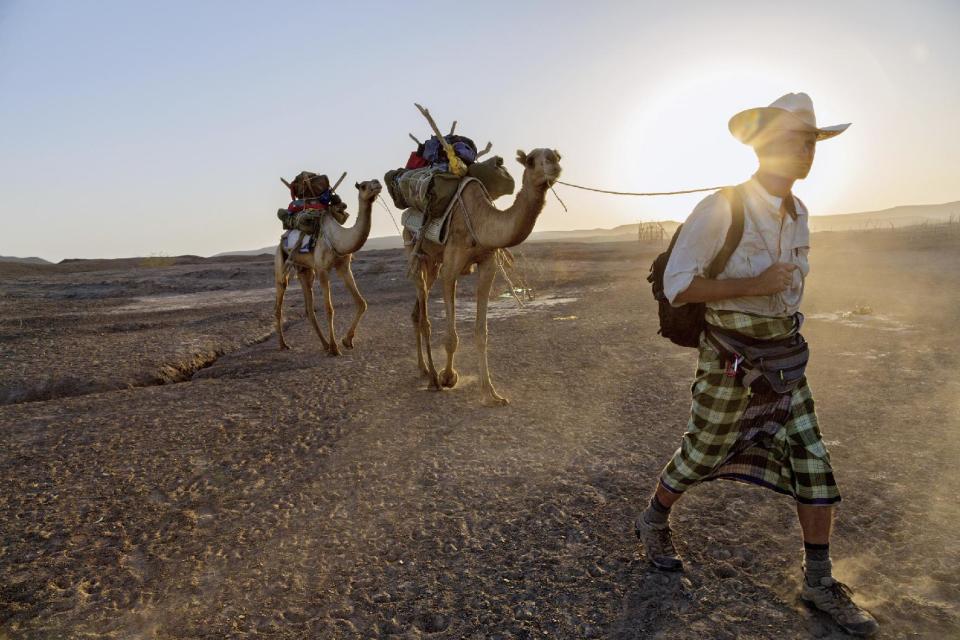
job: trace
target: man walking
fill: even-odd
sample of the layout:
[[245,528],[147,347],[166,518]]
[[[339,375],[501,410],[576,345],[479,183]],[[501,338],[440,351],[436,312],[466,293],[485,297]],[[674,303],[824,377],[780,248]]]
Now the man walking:
[[[852,601],[850,589],[832,577],[829,546],[834,506],[841,499],[818,425],[812,394],[801,369],[806,360],[806,345],[797,334],[802,317],[798,312],[808,271],[809,232],[806,207],[792,193],[793,183],[809,175],[817,142],[841,134],[849,125],[818,128],[810,96],[800,93],[784,95],[768,107],[745,110],[731,118],[729,128],[734,137],[755,148],[760,168],[750,180],[737,187],[733,198],[715,192],[700,202],[681,229],[663,275],[663,291],[672,306],[705,303],[706,329],[701,337],[690,419],[679,448],[663,470],[649,505],[636,521],[636,532],[652,565],[664,570],[682,570],[682,561],[673,545],[669,516],[672,507],[693,484],[720,478],[751,482],[794,498],[805,549],[802,599],[831,615],[848,633],[872,636],[879,627],[871,615]],[[770,376],[765,366],[786,343],[803,348],[800,373],[795,366],[778,370],[779,379]],[[742,221],[742,237],[731,254],[725,239],[732,224]],[[724,250],[729,257],[715,278],[708,277],[715,257]]]

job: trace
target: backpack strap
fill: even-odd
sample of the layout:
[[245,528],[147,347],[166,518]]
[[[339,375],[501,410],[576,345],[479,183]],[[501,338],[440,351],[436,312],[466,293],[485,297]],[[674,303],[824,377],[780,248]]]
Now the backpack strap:
[[726,187],[720,191],[730,204],[732,217],[730,226],[727,231],[724,243],[719,252],[711,262],[706,274],[707,278],[714,279],[723,271],[732,254],[736,249],[742,239],[744,227],[744,207],[740,187]]

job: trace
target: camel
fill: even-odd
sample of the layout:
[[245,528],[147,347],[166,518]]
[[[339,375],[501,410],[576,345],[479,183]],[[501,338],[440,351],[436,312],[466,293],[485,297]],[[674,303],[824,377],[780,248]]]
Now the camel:
[[[332,215],[322,215],[321,224],[323,237],[318,239],[313,252],[288,255],[281,240],[275,255],[274,268],[276,290],[275,315],[280,350],[290,349],[284,338],[282,318],[283,301],[291,268],[296,269],[303,293],[307,315],[324,348],[332,356],[340,356],[341,352],[336,339],[334,325],[334,314],[328,272],[332,269],[336,269],[353,298],[356,305],[356,314],[342,342],[345,348],[352,350],[357,327],[368,306],[358,289],[351,268],[353,254],[363,246],[370,232],[372,204],[382,189],[378,179],[355,184],[360,193],[357,218],[352,227],[346,228],[337,222]],[[329,331],[329,341],[325,336],[319,325],[314,308],[313,283],[318,276],[323,292]]]
[[[481,395],[482,401],[504,406],[510,402],[496,392],[490,377],[487,354],[487,312],[488,300],[497,267],[498,251],[520,244],[529,236],[545,204],[546,192],[560,176],[559,153],[550,149],[536,149],[529,154],[518,150],[517,159],[524,167],[521,188],[508,210],[498,210],[478,183],[472,182],[462,190],[462,205],[457,205],[451,216],[446,243],[441,245],[423,239],[420,248],[419,268],[415,269],[413,278],[418,297],[412,316],[417,345],[418,365],[422,373],[429,377],[432,389],[453,388],[460,377],[454,367],[454,358],[459,342],[456,326],[456,291],[458,279],[476,264],[478,273],[475,338],[479,356]],[[442,283],[447,327],[445,344],[447,359],[445,368],[439,376],[434,365],[430,346],[431,324],[427,310],[427,301],[430,289],[438,276]],[[404,229],[404,240],[408,255],[414,250],[412,233]]]

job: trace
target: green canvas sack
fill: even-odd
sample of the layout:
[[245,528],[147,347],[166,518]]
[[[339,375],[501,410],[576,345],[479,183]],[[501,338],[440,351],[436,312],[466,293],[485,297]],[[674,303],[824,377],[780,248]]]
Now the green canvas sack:
[[493,156],[486,160],[474,163],[469,166],[467,175],[481,181],[492,199],[495,200],[504,195],[513,194],[515,187],[515,181],[504,166],[504,159],[499,156]]

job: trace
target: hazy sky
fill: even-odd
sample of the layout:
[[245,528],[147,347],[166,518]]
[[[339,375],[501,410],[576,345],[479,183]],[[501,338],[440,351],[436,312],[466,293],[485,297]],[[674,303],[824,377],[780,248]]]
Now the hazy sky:
[[[515,150],[546,146],[561,150],[566,181],[621,190],[670,190],[740,182],[755,170],[755,157],[727,133],[727,119],[740,109],[767,104],[788,91],[805,91],[813,97],[820,124],[854,123],[841,137],[820,144],[812,175],[795,189],[814,213],[839,213],[960,199],[960,2],[941,2],[481,2],[286,2],[0,2],[0,254],[60,258],[203,254],[268,246],[281,232],[274,212],[289,199],[278,178],[306,169],[331,174],[350,172],[341,194],[356,212],[355,180],[375,178],[404,163],[412,145],[406,134],[428,135],[414,102],[426,103],[445,129],[456,118],[460,132],[493,145],[518,178]],[[699,197],[617,198],[557,188],[571,210],[566,214],[552,199],[536,227],[541,230],[605,227],[642,220],[685,217]],[[375,207],[372,236],[397,233],[383,208]]]

